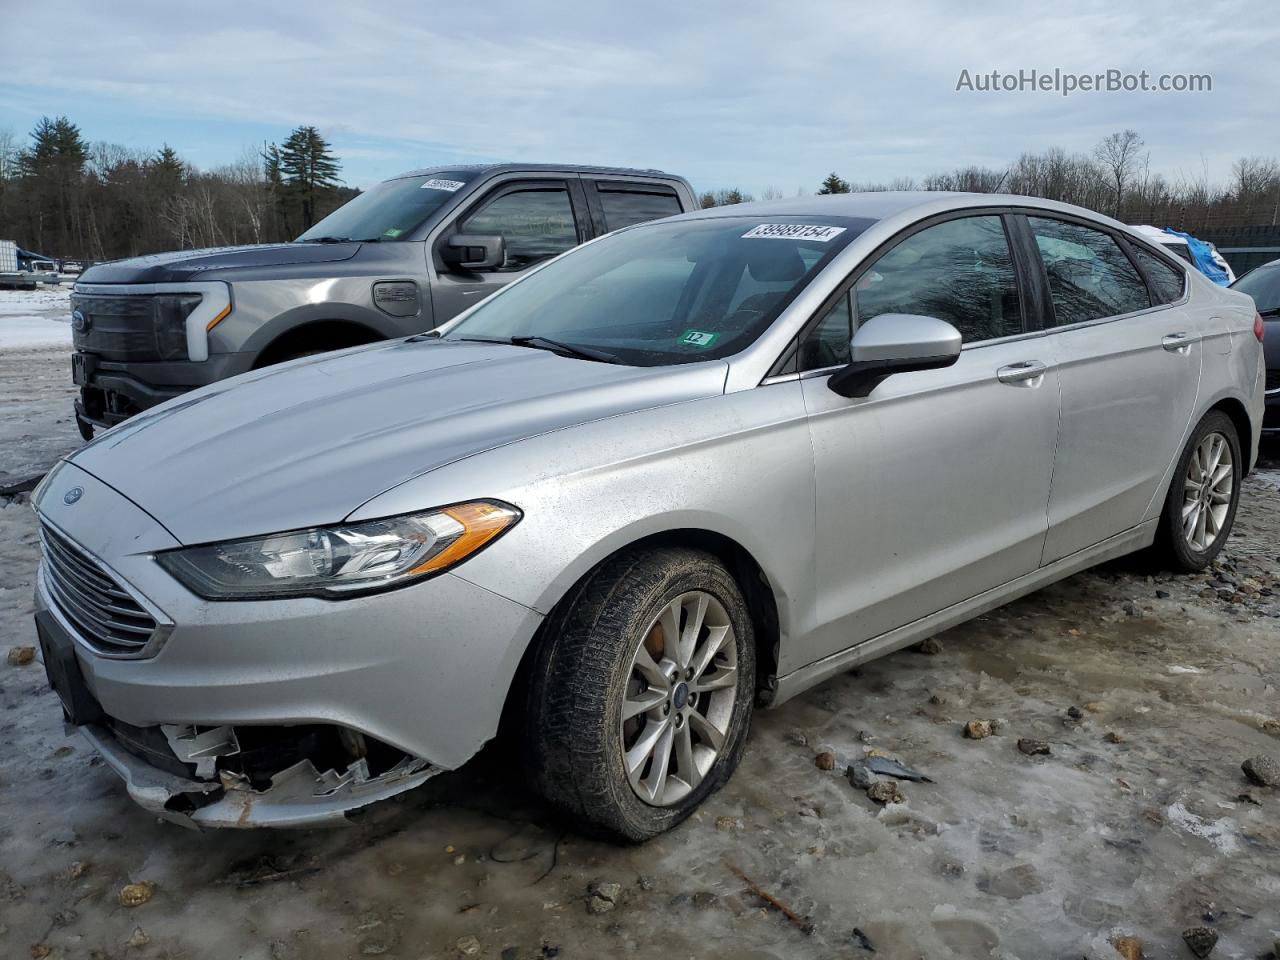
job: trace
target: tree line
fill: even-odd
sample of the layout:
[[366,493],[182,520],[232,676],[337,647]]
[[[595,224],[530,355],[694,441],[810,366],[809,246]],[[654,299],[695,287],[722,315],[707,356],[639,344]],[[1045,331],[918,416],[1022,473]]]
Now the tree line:
[[[1056,146],[1039,153],[1024,153],[1006,168],[967,166],[917,179],[905,177],[888,182],[857,183],[831,172],[816,189],[819,194],[896,190],[921,190],[1019,194],[1067,202],[1111,215],[1122,222],[1169,227],[1196,233],[1248,225],[1275,225],[1280,223],[1280,164],[1275,157],[1248,156],[1234,161],[1228,183],[1212,183],[1206,170],[1192,176],[1180,175],[1172,179],[1151,170],[1150,154],[1138,132],[1126,130],[1109,134],[1089,153],[1073,153]],[[735,188],[701,194],[702,207],[751,201],[753,196]],[[770,187],[763,198],[781,197],[781,191]]]
[[43,118],[34,126],[27,144],[21,145],[11,132],[0,131],[0,239],[16,240],[18,246],[50,257],[105,260],[175,249],[290,240],[356,194],[339,180],[340,164],[327,142],[313,126],[299,126],[280,144],[268,143],[260,150],[246,149],[237,161],[205,171],[192,166],[166,144],[151,152],[105,142],[89,142],[67,117]]
[[[358,193],[340,182],[341,163],[315,126],[298,126],[281,143],[245,150],[235,162],[200,171],[165,144],[151,152],[105,142],[89,142],[67,117],[41,118],[24,145],[10,132],[0,130],[0,239],[14,239],[20,247],[51,257],[105,260],[175,249],[290,240]],[[1195,233],[1246,225],[1280,223],[1280,165],[1274,157],[1245,156],[1234,162],[1229,181],[1215,184],[1205,172],[1171,178],[1151,171],[1150,154],[1138,132],[1126,129],[1107,136],[1090,153],[1072,153],[1060,147],[1022,155],[1006,167],[967,166],[925,177],[861,183],[831,173],[816,189],[819,194],[889,190],[929,190],[1023,194],[1068,202],[1110,214],[1123,221],[1173,227]],[[747,202],[757,198],[736,187],[700,194],[703,208]],[[769,186],[758,199],[781,199],[782,191]]]

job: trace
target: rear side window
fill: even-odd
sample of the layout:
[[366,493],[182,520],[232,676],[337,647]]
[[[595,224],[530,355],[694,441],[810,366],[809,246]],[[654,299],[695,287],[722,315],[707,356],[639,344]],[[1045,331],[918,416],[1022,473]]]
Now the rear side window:
[[563,188],[540,188],[515,191],[501,195],[470,215],[459,224],[459,232],[471,234],[499,234],[505,238],[506,261],[501,271],[521,270],[571,249],[578,244],[576,223],[568,192]]
[[1160,305],[1173,302],[1181,298],[1184,288],[1185,274],[1135,243],[1131,243],[1130,247],[1138,263],[1149,279],[1154,305]]
[[1022,316],[1017,280],[1000,216],[986,215],[946,221],[911,235],[889,250],[863,274],[856,284],[856,310],[859,323],[885,313],[926,315],[952,323],[961,332],[964,343],[976,342],[1022,333]]
[[664,193],[628,191],[608,189],[599,189],[598,195],[603,212],[607,231],[613,231],[629,225],[675,215],[682,212],[677,198],[674,194]]
[[1078,224],[1046,218],[1030,217],[1029,221],[1047,274],[1057,327],[1115,316],[1149,308],[1151,304],[1145,282],[1113,238],[1104,232]]

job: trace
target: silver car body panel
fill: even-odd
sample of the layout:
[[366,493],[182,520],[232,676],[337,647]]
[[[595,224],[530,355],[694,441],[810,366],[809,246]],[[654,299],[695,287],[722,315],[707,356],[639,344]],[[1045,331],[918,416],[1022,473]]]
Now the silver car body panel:
[[[645,538],[691,531],[736,545],[757,563],[779,612],[772,699],[778,703],[829,676],[1104,559],[1148,544],[1187,431],[1216,403],[1249,419],[1247,464],[1255,459],[1263,407],[1263,362],[1249,299],[1190,272],[1184,300],[1135,315],[966,345],[952,367],[892,376],[866,398],[841,398],[826,387],[828,371],[769,376],[781,353],[851,271],[924,218],[955,211],[1028,208],[1069,213],[1125,231],[1125,226],[1071,206],[1019,197],[879,193],[845,198],[811,198],[706,211],[685,217],[821,213],[882,218],[837,254],[751,347],[726,360],[661,368],[634,368],[582,361],[505,345],[401,341],[331,354],[251,373],[171,401],[104,434],[54,471],[36,497],[40,513],[115,569],[174,621],[173,630],[156,657],[110,661],[77,649],[86,680],[109,714],[135,724],[249,725],[330,722],[368,733],[440,768],[456,768],[492,736],[519,662],[546,615],[598,562]],[[400,590],[346,600],[200,601],[162,571],[151,556],[166,547],[407,513],[481,497],[517,504],[525,516],[500,541],[446,574]],[[80,504],[65,506],[61,494],[74,483],[87,491]],[[1036,362],[1034,375],[1001,376],[1008,366]],[[120,515],[107,523],[93,501]]]

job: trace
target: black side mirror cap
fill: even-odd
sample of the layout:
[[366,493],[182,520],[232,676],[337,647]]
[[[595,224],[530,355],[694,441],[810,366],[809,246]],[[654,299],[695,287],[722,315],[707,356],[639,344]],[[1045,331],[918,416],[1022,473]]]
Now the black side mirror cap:
[[490,270],[503,266],[505,262],[505,239],[500,235],[464,234],[459,233],[449,237],[441,251],[441,259],[451,267],[467,271]]

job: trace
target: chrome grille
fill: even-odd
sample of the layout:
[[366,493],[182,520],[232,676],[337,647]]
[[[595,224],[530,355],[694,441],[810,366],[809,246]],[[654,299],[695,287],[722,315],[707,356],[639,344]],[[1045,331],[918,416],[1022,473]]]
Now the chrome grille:
[[109,574],[93,559],[47,524],[41,524],[40,535],[44,562],[45,584],[51,599],[58,610],[87,644],[103,653],[119,656],[139,656],[156,631],[157,621]]

